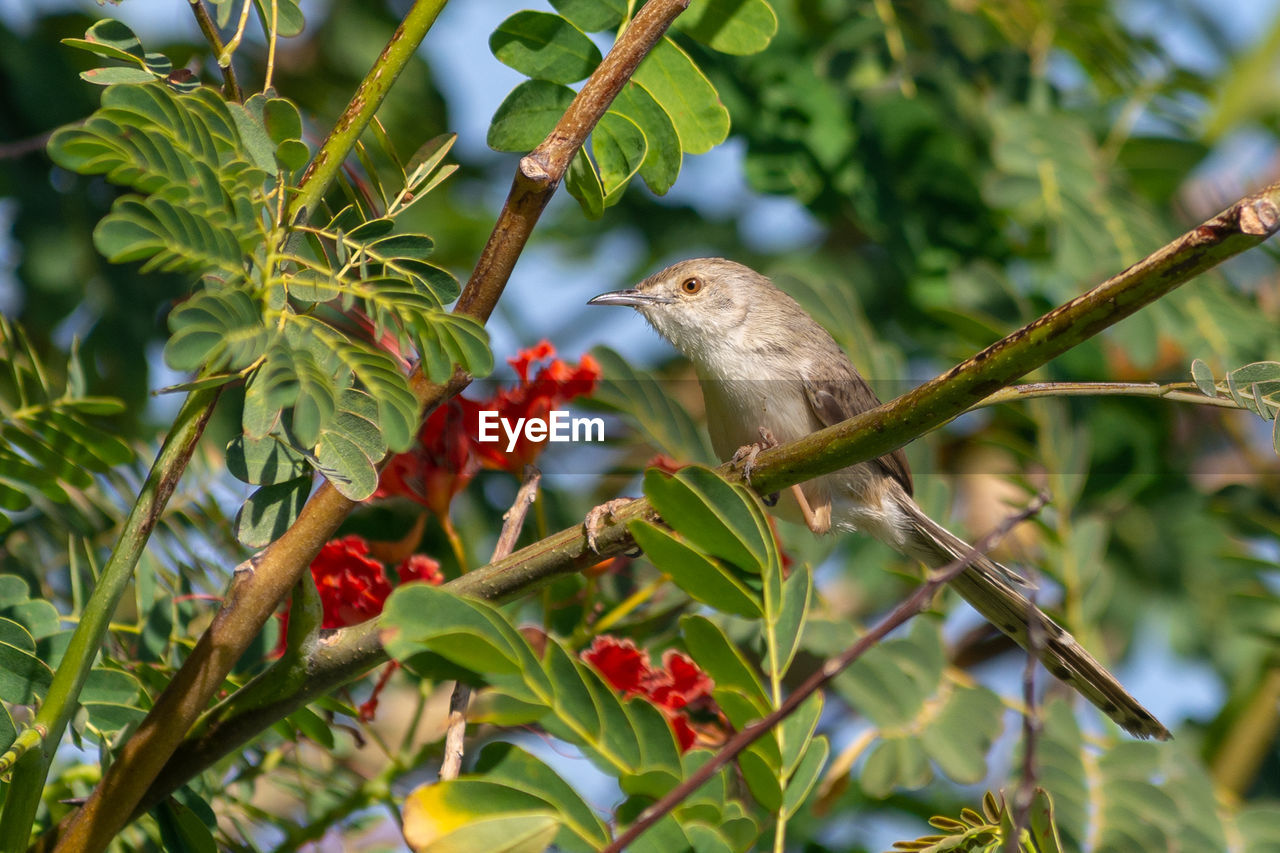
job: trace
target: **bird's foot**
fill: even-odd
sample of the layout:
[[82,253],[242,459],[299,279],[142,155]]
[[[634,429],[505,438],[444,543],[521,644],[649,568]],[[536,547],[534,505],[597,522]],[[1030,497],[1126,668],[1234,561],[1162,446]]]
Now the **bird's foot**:
[[584,521],[584,528],[589,549],[599,555],[598,537],[607,520],[613,519],[617,511],[634,500],[633,498],[618,498],[605,502],[589,511]]
[[[777,446],[778,442],[771,432],[767,427],[761,426],[758,430],[761,441],[746,445],[737,449],[731,458],[732,463],[743,462],[743,476],[745,480],[750,481],[755,465],[756,458],[761,451]],[[776,496],[773,501],[776,503]]]

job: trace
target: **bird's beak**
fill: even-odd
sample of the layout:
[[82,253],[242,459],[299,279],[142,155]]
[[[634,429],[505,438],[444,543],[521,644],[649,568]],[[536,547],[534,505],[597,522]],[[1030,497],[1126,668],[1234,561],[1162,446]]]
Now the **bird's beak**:
[[673,301],[671,298],[661,295],[643,292],[636,289],[627,289],[602,294],[590,299],[587,304],[592,305],[627,306],[639,308],[657,304],[667,304]]

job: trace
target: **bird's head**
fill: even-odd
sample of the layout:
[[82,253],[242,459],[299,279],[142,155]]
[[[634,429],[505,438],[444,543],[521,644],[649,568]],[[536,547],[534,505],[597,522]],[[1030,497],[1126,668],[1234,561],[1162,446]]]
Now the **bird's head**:
[[702,258],[678,262],[645,279],[634,288],[601,294],[587,302],[592,305],[619,305],[633,307],[664,337],[685,355],[697,361],[702,359],[721,344],[738,338],[753,306],[768,300],[768,292],[777,292],[768,279],[746,266],[721,258]]

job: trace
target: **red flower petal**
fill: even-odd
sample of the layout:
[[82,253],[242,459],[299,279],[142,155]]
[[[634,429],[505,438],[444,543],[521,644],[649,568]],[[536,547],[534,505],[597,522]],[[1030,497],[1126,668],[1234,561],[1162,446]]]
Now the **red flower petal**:
[[425,555],[419,554],[414,554],[401,563],[397,570],[398,577],[401,583],[405,583],[418,580],[437,586],[443,583],[444,579],[439,562]]
[[609,684],[616,689],[632,694],[643,693],[645,681],[651,672],[647,652],[638,649],[630,638],[621,640],[602,635],[595,638],[590,648],[581,652],[581,658],[596,668]]

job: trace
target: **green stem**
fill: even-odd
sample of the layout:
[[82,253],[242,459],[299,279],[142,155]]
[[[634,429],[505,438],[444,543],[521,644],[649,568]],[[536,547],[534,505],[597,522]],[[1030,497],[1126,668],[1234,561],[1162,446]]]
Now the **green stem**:
[[413,5],[367,74],[357,88],[349,104],[317,152],[300,181],[296,195],[290,200],[286,223],[300,222],[309,216],[338,175],[344,162],[354,148],[359,137],[383,103],[388,92],[413,56],[448,0],[417,0]]
[[[215,57],[220,57],[224,50],[224,46],[217,30],[216,26],[204,5],[203,0],[189,0],[189,4],[194,14],[200,29],[211,47]],[[232,65],[229,61],[225,66],[220,66],[224,77],[223,95],[229,100],[239,102],[244,99]]]
[[[0,852],[15,853],[26,849],[50,765],[68,723],[79,706],[77,700],[103,642],[111,618],[132,577],[136,565],[152,531],[184,470],[213,410],[220,388],[205,388],[189,394],[146,479],[109,558],[87,603],[33,724],[19,740],[26,751],[17,756],[0,819]],[[0,759],[0,768],[6,763],[7,755]],[[38,737],[31,735],[42,731],[46,734]]]
[[970,410],[1006,403],[1045,397],[1083,397],[1114,396],[1167,399],[1173,401],[1233,409],[1245,409],[1229,397],[1210,397],[1198,391],[1193,382],[1167,384],[1149,383],[1097,382],[1040,382],[1011,385],[1001,389],[972,406]]

